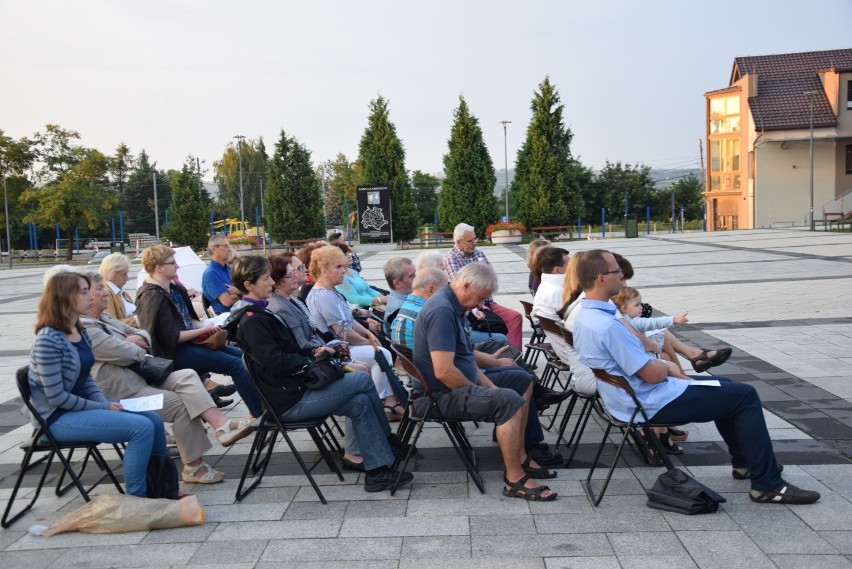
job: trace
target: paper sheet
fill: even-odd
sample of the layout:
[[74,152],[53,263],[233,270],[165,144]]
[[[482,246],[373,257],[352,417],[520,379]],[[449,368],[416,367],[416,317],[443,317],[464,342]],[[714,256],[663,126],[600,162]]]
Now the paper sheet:
[[717,380],[692,380],[690,385],[697,386],[701,386],[720,387],[721,383]]
[[230,312],[224,312],[212,318],[207,318],[202,320],[203,325],[208,325],[213,324],[222,326],[229,316],[230,316]]
[[120,403],[123,409],[127,411],[137,412],[144,411],[155,411],[163,408],[163,394],[159,392],[159,394],[137,398],[121,399]]

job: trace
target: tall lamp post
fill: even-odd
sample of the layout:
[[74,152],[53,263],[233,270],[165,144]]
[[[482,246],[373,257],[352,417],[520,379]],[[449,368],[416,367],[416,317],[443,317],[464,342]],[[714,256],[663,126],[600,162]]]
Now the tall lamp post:
[[504,157],[505,179],[505,212],[506,220],[509,221],[509,184],[508,175],[507,142],[507,125],[512,123],[508,120],[499,121],[503,125],[504,133]]
[[814,119],[814,98],[818,91],[808,91],[803,94],[809,97],[810,115],[810,139],[809,144],[810,162],[809,185],[809,199],[810,221],[810,231],[815,231],[814,206]]
[[240,221],[241,231],[244,237],[245,229],[243,223],[245,219],[244,204],[242,173],[241,150],[242,140],[246,137],[242,135],[237,135],[233,137],[238,140],[239,180],[240,208],[241,217]]
[[7,167],[4,163],[2,172],[3,176],[4,205],[5,209],[5,219],[8,256],[9,268],[12,269],[12,256],[10,230],[10,223],[8,203],[7,182]]

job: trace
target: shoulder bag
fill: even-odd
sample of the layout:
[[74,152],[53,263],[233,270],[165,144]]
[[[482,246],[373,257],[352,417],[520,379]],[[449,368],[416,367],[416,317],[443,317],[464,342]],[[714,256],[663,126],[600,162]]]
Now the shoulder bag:
[[149,385],[156,387],[160,386],[172,372],[174,367],[173,360],[150,355],[146,355],[142,361],[131,364],[128,368],[144,378]]

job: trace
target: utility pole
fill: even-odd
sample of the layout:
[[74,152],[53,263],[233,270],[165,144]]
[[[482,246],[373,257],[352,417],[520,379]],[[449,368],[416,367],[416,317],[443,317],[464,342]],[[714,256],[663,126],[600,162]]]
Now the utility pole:
[[817,93],[816,91],[808,91],[803,94],[810,98],[810,140],[809,144],[810,160],[809,193],[810,230],[815,232],[814,205],[814,120],[814,98]]
[[241,217],[240,222],[241,231],[243,236],[245,235],[244,221],[245,219],[244,204],[243,185],[242,174],[241,149],[242,141],[245,137],[242,135],[237,135],[232,138],[238,139],[239,180],[240,208]]
[[10,230],[10,221],[8,204],[7,181],[7,174],[8,168],[5,163],[3,166],[3,185],[4,197],[5,217],[6,233],[8,253],[9,268],[12,269],[12,256]]
[[512,123],[508,120],[499,121],[503,125],[504,135],[504,157],[505,179],[505,211],[506,221],[509,222],[509,180],[508,175],[507,142],[507,125]]
[[155,235],[158,241],[160,237],[159,228],[159,217],[158,208],[157,189],[156,172],[152,173],[153,181],[153,194],[154,198],[155,220]]

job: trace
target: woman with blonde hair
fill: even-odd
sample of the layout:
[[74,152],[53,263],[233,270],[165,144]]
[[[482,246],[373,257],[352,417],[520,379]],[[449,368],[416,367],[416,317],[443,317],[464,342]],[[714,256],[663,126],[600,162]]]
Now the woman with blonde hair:
[[98,441],[112,444],[127,443],[123,459],[126,493],[145,498],[147,491],[146,473],[150,454],[167,454],[163,421],[153,412],[124,412],[120,403],[108,401],[89,374],[95,361],[89,339],[80,322],[80,317],[89,311],[94,301],[89,279],[76,273],[61,272],[55,275],[47,282],[39,304],[35,328],[36,338],[31,351],[28,375],[32,403],[38,414],[45,420],[52,435],[60,442]]
[[133,316],[136,310],[136,306],[128,294],[123,289],[129,279],[130,259],[122,253],[117,252],[109,255],[102,260],[98,270],[104,281],[108,297],[107,312],[116,318],[132,326],[136,326],[136,321]]

